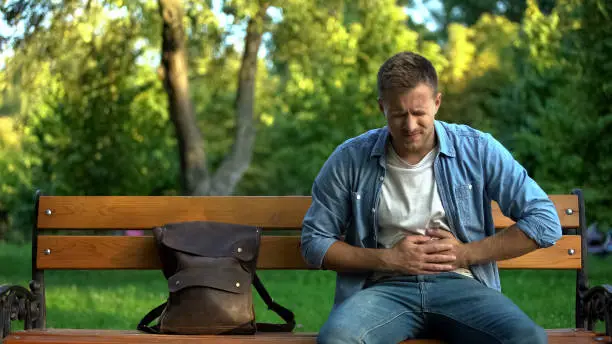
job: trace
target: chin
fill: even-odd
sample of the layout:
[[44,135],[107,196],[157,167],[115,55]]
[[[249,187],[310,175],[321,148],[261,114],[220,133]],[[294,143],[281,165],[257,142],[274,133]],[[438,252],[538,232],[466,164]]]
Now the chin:
[[411,142],[405,142],[404,144],[404,148],[408,151],[412,152],[416,152],[419,150],[420,146],[420,145],[415,144]]
[[407,148],[417,148],[421,146],[420,142],[417,140],[418,141],[407,139],[405,139],[403,145]]

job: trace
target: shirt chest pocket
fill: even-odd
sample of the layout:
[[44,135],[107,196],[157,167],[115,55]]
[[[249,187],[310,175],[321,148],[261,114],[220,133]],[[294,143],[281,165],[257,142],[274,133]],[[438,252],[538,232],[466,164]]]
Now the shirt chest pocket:
[[454,190],[459,220],[465,227],[469,227],[470,223],[472,223],[475,218],[474,195],[475,189],[476,191],[475,185],[469,184],[460,184],[462,185],[454,186]]
[[366,247],[376,247],[376,234],[374,228],[377,212],[374,198],[375,193],[368,190],[360,190],[351,192],[352,212],[353,216],[351,217],[353,230],[347,231],[346,235],[347,242],[357,246]]

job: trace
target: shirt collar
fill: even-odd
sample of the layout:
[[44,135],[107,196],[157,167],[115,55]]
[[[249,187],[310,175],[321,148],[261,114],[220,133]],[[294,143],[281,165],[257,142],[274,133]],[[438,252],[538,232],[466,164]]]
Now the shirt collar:
[[439,147],[440,147],[440,153],[445,155],[449,157],[455,157],[455,150],[453,146],[449,143],[449,139],[447,130],[444,125],[440,121],[436,120],[434,124],[435,126],[436,135]]
[[386,145],[388,140],[389,133],[388,128],[389,127],[385,126],[379,130],[378,138],[377,139],[375,143],[371,152],[370,157],[371,158],[382,156],[385,154]]

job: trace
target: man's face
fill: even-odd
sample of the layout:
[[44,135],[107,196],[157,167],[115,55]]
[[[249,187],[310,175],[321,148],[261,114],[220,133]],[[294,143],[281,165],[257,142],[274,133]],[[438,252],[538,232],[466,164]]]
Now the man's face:
[[434,117],[441,103],[441,93],[435,94],[432,88],[425,83],[421,83],[412,89],[406,90],[388,90],[383,93],[382,98],[378,100],[381,111],[385,114],[394,149],[403,159],[418,161],[433,148],[435,144]]

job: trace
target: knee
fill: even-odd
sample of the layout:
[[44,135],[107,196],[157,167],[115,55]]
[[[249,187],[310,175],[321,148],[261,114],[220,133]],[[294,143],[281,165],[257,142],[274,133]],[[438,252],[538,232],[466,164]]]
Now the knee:
[[546,331],[541,327],[535,324],[528,329],[527,329],[525,334],[526,338],[531,338],[531,340],[524,341],[526,342],[524,343],[535,344],[546,344],[548,343],[548,339]]
[[517,326],[513,329],[511,337],[507,344],[544,344],[548,343],[548,339],[546,331],[541,327],[534,323],[529,324],[524,324]]
[[318,335],[317,340],[317,344],[350,344],[362,343],[358,332],[353,329],[346,327],[334,325],[333,323],[327,322],[321,329]]

